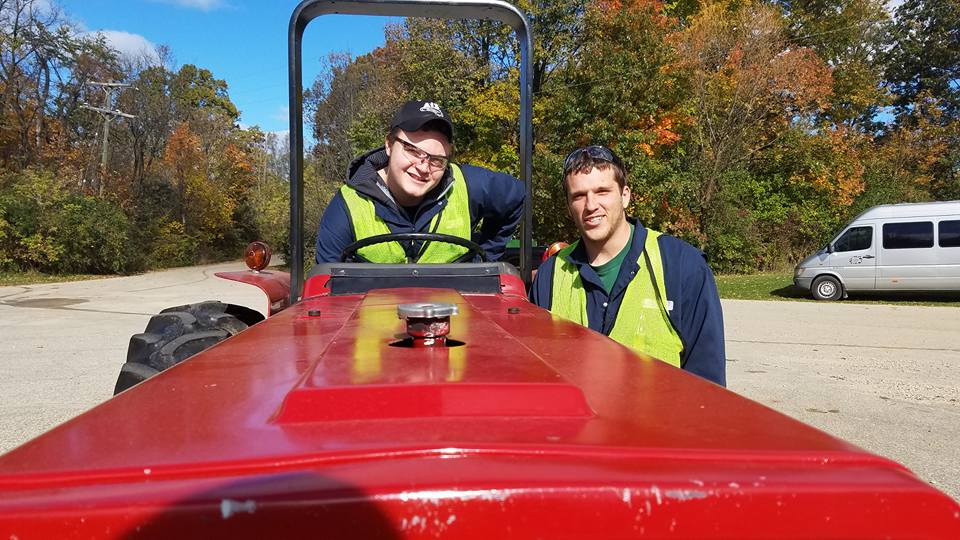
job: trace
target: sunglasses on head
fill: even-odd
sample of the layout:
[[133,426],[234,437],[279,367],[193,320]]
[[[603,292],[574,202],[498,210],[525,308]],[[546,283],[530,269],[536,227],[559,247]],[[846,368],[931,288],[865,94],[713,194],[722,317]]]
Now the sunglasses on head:
[[573,151],[565,158],[563,167],[564,175],[569,174],[574,166],[579,162],[586,161],[582,158],[587,157],[592,161],[603,161],[611,163],[622,168],[622,162],[609,148],[599,145],[593,145],[579,148]]

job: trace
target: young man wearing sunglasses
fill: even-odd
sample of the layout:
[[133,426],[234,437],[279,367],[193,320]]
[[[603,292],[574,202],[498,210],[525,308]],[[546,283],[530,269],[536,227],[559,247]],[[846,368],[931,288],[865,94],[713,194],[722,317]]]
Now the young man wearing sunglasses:
[[725,385],[725,351],[721,307],[713,275],[701,251],[681,240],[643,227],[637,220],[626,215],[631,195],[622,161],[608,147],[589,146],[573,151],[564,161],[563,182],[567,198],[567,209],[581,236],[580,240],[557,253],[541,265],[530,292],[531,301],[555,314],[598,331],[639,352],[659,359],[721,385]]
[[[433,232],[473,241],[481,247],[490,261],[500,258],[521,217],[525,190],[521,182],[511,176],[479,167],[451,163],[454,129],[448,115],[435,102],[409,101],[395,114],[383,147],[374,149],[356,158],[349,166],[347,182],[334,197],[322,216],[317,237],[316,262],[338,262],[345,247],[361,239],[388,233]],[[393,241],[363,247],[356,253],[369,262],[382,263],[451,263],[469,257],[467,248],[446,242]]]

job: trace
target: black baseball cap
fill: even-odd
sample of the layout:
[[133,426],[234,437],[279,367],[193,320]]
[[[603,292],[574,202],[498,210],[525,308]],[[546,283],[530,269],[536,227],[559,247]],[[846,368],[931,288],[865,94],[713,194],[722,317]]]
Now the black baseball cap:
[[396,114],[390,126],[391,130],[398,127],[406,131],[418,131],[429,122],[436,122],[439,130],[447,136],[449,142],[453,142],[454,129],[448,114],[435,102],[416,100],[406,102]]

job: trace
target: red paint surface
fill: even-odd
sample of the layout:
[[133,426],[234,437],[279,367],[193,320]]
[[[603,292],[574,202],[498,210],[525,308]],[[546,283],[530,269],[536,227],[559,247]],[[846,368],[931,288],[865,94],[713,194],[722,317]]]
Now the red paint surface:
[[[364,297],[312,297],[122,394],[0,458],[0,538],[224,537],[413,538],[452,536],[467,538],[608,538],[641,536],[775,538],[960,538],[960,506],[901,467],[654,359],[636,357],[627,349],[587,329],[558,319],[514,295],[461,295],[444,289],[374,290]],[[414,349],[389,345],[406,335],[395,305],[412,302],[452,302],[459,306],[448,337],[466,343],[461,347]]]
[[215,273],[216,276],[225,279],[253,285],[261,289],[267,296],[269,300],[269,306],[268,315],[272,315],[288,307],[290,290],[290,274],[285,272],[265,271],[241,271],[239,272],[221,272]]

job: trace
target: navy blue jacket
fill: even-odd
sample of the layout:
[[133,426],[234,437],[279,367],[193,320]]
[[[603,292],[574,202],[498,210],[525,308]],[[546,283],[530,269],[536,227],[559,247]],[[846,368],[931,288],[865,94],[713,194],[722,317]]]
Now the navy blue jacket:
[[[700,250],[677,238],[664,234],[658,238],[663,266],[667,300],[673,302],[670,318],[682,341],[681,368],[720,385],[725,385],[725,349],[721,306],[713,274]],[[589,328],[607,335],[612,331],[627,285],[639,269],[638,260],[646,240],[647,230],[635,220],[629,219],[636,229],[631,244],[609,297],[603,287],[600,279],[589,263],[582,242],[570,254],[568,260],[578,266],[587,298],[587,312]],[[557,257],[555,254],[540,266],[530,292],[530,301],[549,310],[552,304],[552,280]]]
[[[473,241],[483,247],[489,260],[494,261],[500,258],[521,217],[525,190],[522,182],[509,175],[474,166],[460,165],[467,188]],[[453,181],[449,168],[436,187],[427,194],[412,216],[396,203],[379,176],[378,170],[386,167],[389,158],[382,147],[357,157],[349,167],[347,184],[363,196],[373,201],[377,216],[381,218],[392,232],[430,232],[431,219],[446,205],[446,190]],[[319,225],[316,255],[317,262],[338,262],[344,248],[356,240],[346,203],[339,190],[324,212]],[[415,259],[422,246],[415,242],[403,242],[403,246],[408,256]]]

